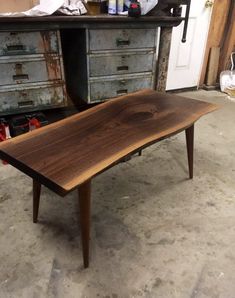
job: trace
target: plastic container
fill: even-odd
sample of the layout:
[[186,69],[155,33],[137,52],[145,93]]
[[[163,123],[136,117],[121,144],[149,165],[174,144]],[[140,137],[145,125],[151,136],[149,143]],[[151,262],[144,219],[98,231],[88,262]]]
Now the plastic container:
[[101,4],[100,0],[89,0],[91,1],[87,1],[86,8],[87,6],[88,14],[91,15],[99,15],[101,12]]
[[220,75],[220,85],[221,91],[226,93],[228,94],[230,99],[233,100],[235,100],[235,68],[234,66],[235,52],[232,52],[231,55],[231,70],[222,71]]
[[109,0],[108,11],[109,14],[113,15],[117,14],[117,0]]
[[120,14],[124,11],[124,0],[117,0],[117,13]]

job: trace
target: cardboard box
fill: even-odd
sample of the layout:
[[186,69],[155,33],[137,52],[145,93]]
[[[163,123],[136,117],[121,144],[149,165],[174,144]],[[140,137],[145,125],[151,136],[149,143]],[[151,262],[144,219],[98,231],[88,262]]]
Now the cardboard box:
[[21,12],[26,11],[32,8],[39,3],[39,0],[8,0],[6,1],[0,1],[0,13],[17,12]]

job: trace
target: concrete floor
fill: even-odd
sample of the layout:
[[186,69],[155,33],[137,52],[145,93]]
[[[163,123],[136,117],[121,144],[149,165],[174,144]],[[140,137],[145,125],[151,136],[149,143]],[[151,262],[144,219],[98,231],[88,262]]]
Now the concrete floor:
[[222,104],[221,109],[204,117],[197,122],[195,134],[195,176],[192,181],[188,180],[187,164],[184,133],[180,134],[146,149],[141,157],[136,157],[125,163],[121,163],[93,180],[91,260],[90,268],[84,271],[82,264],[80,234],[77,222],[77,192],[72,193],[63,199],[43,187],[39,220],[39,224],[33,224],[31,205],[32,192],[30,179],[10,166],[0,166],[0,298],[81,298],[124,298],[135,297],[158,298],[207,298],[235,298],[235,132],[235,104],[226,99],[226,96],[218,92],[197,91],[184,93],[187,96]]

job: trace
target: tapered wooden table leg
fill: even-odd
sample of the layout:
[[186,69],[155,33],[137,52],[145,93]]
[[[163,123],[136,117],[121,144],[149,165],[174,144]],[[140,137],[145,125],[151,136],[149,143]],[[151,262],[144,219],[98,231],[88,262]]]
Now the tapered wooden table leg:
[[39,206],[40,200],[41,188],[41,184],[35,180],[33,178],[33,222],[36,223],[37,223],[38,215]]
[[192,179],[193,177],[193,162],[194,144],[194,125],[191,126],[185,130],[186,136],[187,151],[188,159],[189,174],[189,178]]
[[84,268],[87,268],[89,265],[89,251],[90,231],[90,213],[91,193],[91,180],[90,180],[79,186],[78,191],[79,200],[80,214],[81,235],[82,244],[83,256]]

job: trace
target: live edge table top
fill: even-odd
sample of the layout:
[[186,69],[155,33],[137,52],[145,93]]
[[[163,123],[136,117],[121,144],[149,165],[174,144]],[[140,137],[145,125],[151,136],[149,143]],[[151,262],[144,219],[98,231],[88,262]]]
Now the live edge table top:
[[110,100],[86,111],[49,125],[9,140],[0,144],[0,157],[31,177],[63,197],[72,190],[111,166],[127,155],[155,142],[188,128],[203,115],[217,109],[217,105],[205,102],[170,94],[166,94],[147,89],[129,95]]

